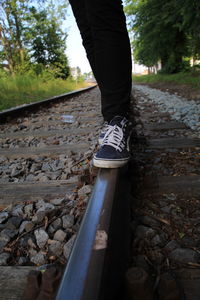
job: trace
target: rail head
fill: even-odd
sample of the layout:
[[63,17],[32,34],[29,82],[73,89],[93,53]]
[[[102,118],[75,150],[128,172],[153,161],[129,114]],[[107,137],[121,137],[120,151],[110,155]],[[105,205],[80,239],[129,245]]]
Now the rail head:
[[103,264],[108,241],[110,221],[117,182],[118,174],[119,173],[118,169],[100,169],[93,192],[91,197],[76,240],[61,282],[57,295],[56,300],[64,300],[68,299],[73,300],[94,300],[99,299],[99,295],[103,269]]
[[86,92],[93,88],[97,86],[98,85],[95,85],[77,90],[63,94],[46,99],[28,104],[26,104],[11,108],[0,112],[0,124],[4,123],[6,122],[8,118],[17,118],[21,115],[28,112],[33,112],[33,111],[38,109],[42,106],[44,106],[48,105],[52,103],[61,101],[65,98],[69,98],[77,95],[81,93]]

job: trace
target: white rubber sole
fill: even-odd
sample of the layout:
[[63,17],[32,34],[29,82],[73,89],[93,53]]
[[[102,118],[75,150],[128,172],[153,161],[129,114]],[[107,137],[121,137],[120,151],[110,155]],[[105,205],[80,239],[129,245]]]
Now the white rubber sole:
[[118,168],[122,167],[128,163],[129,159],[128,157],[125,161],[124,159],[122,160],[110,160],[96,159],[94,156],[93,160],[93,164],[95,167],[102,168]]

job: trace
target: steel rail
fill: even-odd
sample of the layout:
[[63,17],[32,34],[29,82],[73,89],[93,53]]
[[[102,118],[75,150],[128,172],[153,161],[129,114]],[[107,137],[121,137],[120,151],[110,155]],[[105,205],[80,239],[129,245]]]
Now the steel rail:
[[17,118],[21,115],[30,111],[32,112],[38,109],[42,106],[48,105],[54,102],[58,102],[64,100],[62,99],[67,98],[75,96],[81,93],[86,92],[93,88],[97,86],[98,85],[95,85],[90,87],[84,88],[70,92],[52,97],[50,98],[35,102],[28,104],[26,104],[11,108],[12,109],[3,110],[5,111],[0,112],[0,124],[6,122],[9,117],[16,118]]
[[[127,256],[126,249],[127,243],[121,242],[121,237],[123,240],[126,235],[123,231],[126,226],[123,226],[124,221],[118,221],[121,214],[125,216],[125,223],[128,224],[127,216],[126,214],[129,201],[121,202],[124,192],[123,186],[123,194],[118,190],[121,182],[119,169],[100,169],[92,195],[88,204],[87,209],[80,228],[67,265],[57,294],[56,300],[83,300],[116,299],[116,291],[118,294],[118,288],[121,283],[121,270],[124,270],[124,261],[120,264],[120,260],[126,260]],[[124,176],[125,182],[128,181]],[[117,195],[120,198],[117,201]],[[118,252],[122,248],[124,249]]]

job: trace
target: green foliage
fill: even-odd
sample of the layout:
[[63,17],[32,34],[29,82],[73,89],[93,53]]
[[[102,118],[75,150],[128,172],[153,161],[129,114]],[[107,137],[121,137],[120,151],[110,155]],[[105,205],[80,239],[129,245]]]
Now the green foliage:
[[17,65],[25,63],[27,57],[26,55],[26,51],[24,47],[24,34],[26,30],[25,24],[28,11],[28,7],[27,2],[29,1],[19,0],[1,0],[0,5],[0,58],[1,62],[7,61],[7,66],[10,72],[10,73],[14,73]]
[[39,76],[35,76],[32,72],[32,74],[21,75],[9,76],[5,74],[0,71],[0,110],[6,109],[22,104],[42,100],[46,98],[62,94],[83,87],[85,87],[85,83],[76,83],[75,81],[67,79],[68,80],[63,80],[58,78],[56,79],[48,72],[44,71]]
[[193,69],[192,67],[190,70],[190,72],[182,72],[175,74],[155,74],[139,76],[133,76],[133,81],[139,83],[158,83],[160,82],[165,83],[169,83],[182,84],[187,85],[193,88],[197,88],[200,89],[200,68],[199,71]]
[[3,79],[4,79],[8,78],[8,74],[5,70],[1,69],[0,70],[0,80]]
[[185,69],[185,65],[184,58],[190,56],[198,58],[200,53],[200,2],[187,0],[185,1],[177,1],[171,0],[167,1],[163,0],[126,0],[126,12],[129,17],[129,23],[130,27],[134,32],[133,46],[135,58],[138,62],[147,66],[150,67],[159,61],[161,61],[162,67],[162,72],[169,73],[174,73],[179,72]]
[[67,78],[69,74],[68,60],[65,54],[66,46],[66,41],[67,35],[63,32],[59,26],[59,23],[54,16],[50,19],[48,12],[43,10],[38,12],[35,8],[31,8],[32,18],[32,27],[30,33],[32,35],[31,44],[31,51],[33,60],[37,63],[51,68],[55,68],[55,77]]
[[84,86],[86,84],[75,81],[69,79],[65,80],[69,75],[68,59],[65,53],[67,33],[63,26],[63,22],[67,15],[68,0],[43,0],[39,1],[31,0],[0,0],[0,109],[6,109],[20,104],[27,103],[64,93]]
[[33,64],[35,65],[36,73],[38,74],[40,68],[36,65],[42,65],[55,75],[53,77],[60,77],[64,79],[69,76],[69,69],[67,57],[65,56],[67,34],[61,29],[63,21],[66,17],[67,2],[63,0],[57,1],[50,1],[45,0],[38,2],[31,0],[1,0],[0,5],[0,64],[8,69],[11,74],[15,74],[18,73],[23,74],[34,70]]

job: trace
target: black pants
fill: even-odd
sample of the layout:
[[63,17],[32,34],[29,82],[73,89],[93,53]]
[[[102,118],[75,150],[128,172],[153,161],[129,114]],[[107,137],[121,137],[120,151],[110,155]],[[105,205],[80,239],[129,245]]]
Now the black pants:
[[80,31],[87,56],[101,92],[102,104],[102,113],[105,120],[107,121],[111,120],[114,116],[119,115],[127,117],[129,112],[131,85],[131,75],[132,71],[130,43],[126,27],[126,23],[121,0],[69,0]]

